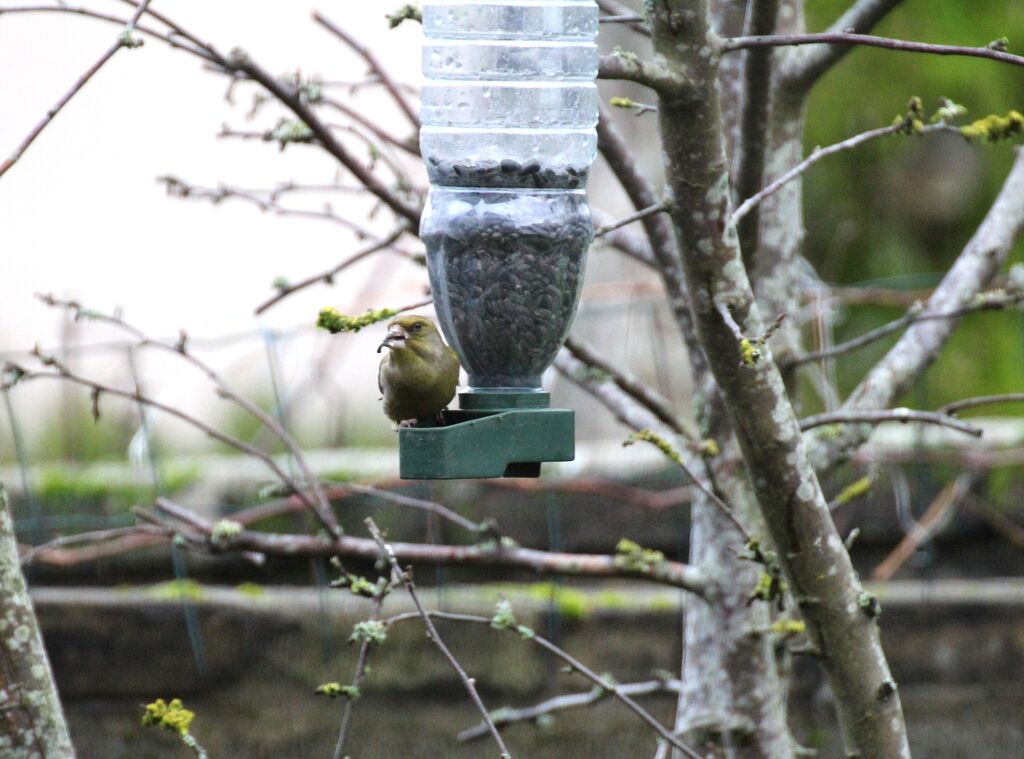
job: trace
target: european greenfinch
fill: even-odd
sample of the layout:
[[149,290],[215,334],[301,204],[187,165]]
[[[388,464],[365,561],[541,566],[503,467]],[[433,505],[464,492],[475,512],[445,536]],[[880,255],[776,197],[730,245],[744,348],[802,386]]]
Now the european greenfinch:
[[378,348],[378,354],[384,347],[389,349],[380,362],[378,382],[382,397],[385,415],[401,426],[409,426],[419,419],[436,418],[454,397],[459,377],[460,364],[454,351],[445,344],[437,327],[430,319],[417,315],[405,315],[391,321],[385,338]]

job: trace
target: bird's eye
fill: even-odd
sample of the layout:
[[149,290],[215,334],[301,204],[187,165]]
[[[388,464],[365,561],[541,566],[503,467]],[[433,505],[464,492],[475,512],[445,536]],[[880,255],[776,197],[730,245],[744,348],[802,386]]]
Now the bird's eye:
[[423,326],[423,322],[415,322],[411,327],[411,331],[417,332],[421,330]]

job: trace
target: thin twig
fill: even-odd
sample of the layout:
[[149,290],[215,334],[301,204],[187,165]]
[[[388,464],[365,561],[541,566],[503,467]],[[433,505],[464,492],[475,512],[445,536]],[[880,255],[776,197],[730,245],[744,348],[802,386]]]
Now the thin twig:
[[379,199],[397,215],[418,228],[421,209],[410,205],[357,160],[320,119],[294,86],[272,75],[241,50],[236,48],[228,57],[226,64],[229,71],[242,73],[263,86],[272,95],[295,114],[310,130],[327,152],[336,158],[368,191]]
[[983,499],[969,494],[964,503],[967,508],[983,520],[1002,537],[1018,549],[1024,550],[1024,528],[1012,520],[998,509],[991,506]]
[[321,102],[325,105],[332,107],[347,116],[367,130],[383,142],[390,144],[403,150],[418,158],[421,154],[419,146],[415,139],[403,140],[396,137],[383,129],[375,122],[365,116],[358,110],[338,100],[327,97],[321,97]]
[[[692,759],[702,759],[697,754],[656,719],[617,684],[598,674],[560,647],[532,631],[526,638],[563,661],[574,671],[579,673],[625,705],[645,722],[653,728],[659,735]],[[474,615],[430,611],[424,613],[439,619],[492,626],[493,618]],[[417,617],[421,614],[408,612],[382,620],[386,626]],[[493,725],[489,715],[487,719]]]
[[564,343],[566,349],[576,358],[595,370],[608,375],[622,390],[635,400],[643,405],[676,432],[693,441],[699,440],[699,433],[692,424],[679,418],[666,399],[635,377],[617,368],[594,352],[592,348],[577,337],[571,336]]
[[20,158],[63,108],[114,55],[122,48],[133,48],[142,45],[141,41],[132,36],[135,25],[148,6],[151,0],[144,0],[139,5],[114,43],[81,75],[67,92],[48,110],[44,116],[30,131],[9,157],[0,163],[0,178],[4,175]]
[[[650,244],[642,233],[632,231],[625,228],[621,228],[608,233],[600,239],[602,243],[617,250],[627,256],[648,267],[657,270],[658,265]],[[607,223],[612,220],[601,212],[591,209],[595,220],[598,224]]]
[[[836,45],[832,46],[815,46],[790,50],[783,60],[776,85],[782,91],[787,91],[804,100],[815,82],[850,51],[850,46]],[[888,14],[904,0],[854,0],[844,11],[825,31],[830,32],[851,32],[868,35]]]
[[415,130],[419,131],[420,123],[416,111],[395,83],[372,50],[317,11],[313,11],[311,15],[314,21],[326,29],[340,39],[361,57],[365,60],[371,71],[380,81],[396,104],[405,115]]
[[895,574],[920,546],[942,530],[952,517],[958,504],[968,492],[977,477],[970,474],[964,474],[947,484],[935,498],[924,514],[913,525],[893,551],[881,562],[874,569],[870,578],[874,581],[888,581]]
[[[501,727],[519,722],[532,722],[547,715],[592,705],[604,699],[609,694],[603,685],[584,692],[557,696],[534,705],[523,708],[502,708],[491,714],[496,726]],[[652,680],[635,683],[616,684],[616,690],[630,696],[640,696],[680,692],[682,684],[680,680]],[[457,740],[464,743],[487,735],[486,725],[481,724],[464,730],[457,735]]]
[[730,331],[738,343],[747,339],[741,327],[732,314],[727,304],[720,302],[716,302],[715,308]]
[[835,357],[856,350],[895,332],[912,323],[920,312],[920,307],[914,307],[901,317],[877,328],[844,342],[818,351],[810,352],[782,362],[784,369]]
[[[372,640],[366,636],[361,643],[356,666],[351,685],[353,692],[346,700],[335,748],[332,759],[345,759],[344,748],[346,742],[355,700],[366,674],[370,648]],[[382,607],[385,598],[390,589],[390,584],[382,582],[375,591],[373,598],[373,609],[369,618],[370,622],[379,620]]]
[[[157,181],[165,184],[168,194],[183,199],[208,200],[215,205],[227,199],[235,199],[250,203],[265,212],[271,212],[279,216],[322,220],[331,222],[353,231],[360,240],[372,240],[379,239],[371,230],[335,212],[330,204],[324,204],[321,210],[304,209],[287,207],[280,204],[277,198],[279,190],[267,191],[247,190],[222,184],[215,187],[210,187],[191,184],[175,176],[167,175],[158,177]],[[409,257],[413,255],[407,251],[395,249],[400,254]],[[359,192],[365,192],[365,188],[360,187]]]
[[625,14],[627,15],[607,16],[599,16],[599,23],[642,23],[644,20],[643,16],[636,14]]
[[934,313],[924,312],[922,304],[916,303],[901,317],[855,338],[819,351],[810,352],[783,362],[783,369],[807,363],[835,357],[863,347],[905,327],[921,321],[952,319],[980,311],[998,310],[1018,305],[1024,298],[1024,290],[999,289],[978,293],[972,302],[960,307],[946,311]]
[[333,278],[341,272],[358,262],[382,250],[389,249],[405,233],[406,229],[405,225],[401,225],[390,234],[384,238],[376,240],[328,270],[305,278],[295,283],[279,288],[277,293],[257,306],[254,312],[257,316],[262,314],[284,299],[317,283],[333,284]]
[[982,429],[945,414],[941,413],[900,408],[885,410],[856,410],[829,412],[805,417],[798,422],[802,432],[816,427],[837,424],[868,424],[875,425],[890,422],[908,423],[913,422],[944,426],[975,437],[980,437],[984,434]]
[[511,755],[491,718],[488,710],[482,701],[476,689],[475,680],[468,675],[445,644],[437,630],[430,615],[426,612],[419,599],[409,572],[402,570],[395,553],[385,540],[372,518],[367,518],[365,522],[375,542],[391,567],[392,575],[400,580],[414,604],[418,614],[423,621],[427,631],[427,636],[437,647],[455,671],[480,713],[499,749],[502,759],[511,759]]
[[497,536],[493,523],[477,523],[470,520],[438,502],[403,495],[372,486],[351,482],[337,484],[337,489],[342,492],[351,492],[374,497],[392,503],[428,512],[455,525],[472,533]]
[[[606,14],[604,17],[610,18],[632,16],[636,15],[634,10],[618,0],[597,0],[597,3],[602,13]],[[629,22],[629,28],[641,35],[649,37],[651,33],[649,26],[645,19],[641,16],[639,21]],[[602,17],[598,17],[600,22]]]
[[86,532],[61,536],[31,548],[20,556],[21,565],[29,565],[42,553],[50,552],[64,547],[81,543],[99,544],[134,535],[147,535],[168,537],[174,532],[168,528],[152,525],[133,525],[133,526]]
[[[157,511],[187,525],[190,529],[184,533],[175,524],[175,534],[190,539],[194,545],[198,545],[208,552],[212,549],[206,545],[207,540],[215,533],[216,525],[192,511],[175,503],[164,497],[157,497],[153,503]],[[136,507],[132,509],[135,515],[151,524],[162,526],[166,524],[157,513],[140,507]],[[257,566],[265,565],[266,556],[256,551],[238,551],[238,555]]]
[[767,197],[780,189],[786,184],[802,174],[815,163],[829,156],[842,151],[854,148],[866,142],[882,137],[899,133],[903,128],[903,124],[895,124],[890,126],[867,131],[832,145],[822,148],[816,148],[808,157],[759,191],[744,200],[732,214],[732,222],[737,223],[742,219],[758,204]]
[[729,38],[722,41],[721,53],[728,53],[738,50],[759,47],[795,46],[813,44],[862,45],[900,51],[944,55],[976,57],[1007,63],[1018,66],[1024,66],[1024,56],[1015,55],[986,47],[981,48],[916,42],[863,34],[843,32],[822,32],[824,33],[754,36]]
[[[214,47],[209,43],[202,40],[197,36],[190,33],[181,26],[159,12],[150,8],[145,11],[150,17],[168,27],[172,33],[167,37],[179,37],[188,41],[199,50],[218,59],[220,55]],[[138,0],[119,0],[124,4],[138,8],[140,4]]]
[[[236,404],[267,428],[288,450],[313,493],[315,499],[310,499],[291,479],[283,480],[307,505],[335,538],[342,534],[318,480],[314,476],[297,442],[276,419],[247,398],[236,391],[211,367],[188,350],[187,336],[183,331],[176,343],[166,343],[149,337],[143,332],[120,317],[86,310],[78,302],[58,299],[51,294],[43,295],[37,294],[38,299],[48,305],[71,311],[76,319],[85,318],[111,325],[135,337],[139,347],[151,347],[177,355],[204,374],[215,385],[218,396]],[[144,403],[141,393],[136,390],[134,397]],[[274,461],[269,455],[262,451],[265,461]],[[252,450],[260,450],[252,446],[248,446]]]
[[[79,375],[53,357],[41,353],[40,360],[56,369],[52,372],[30,370],[8,363],[7,371],[16,370],[19,382],[47,379],[69,382],[88,388],[100,394],[131,400],[164,412],[194,427],[210,437],[256,458],[265,464],[288,489],[297,493],[303,492],[302,488],[267,452],[217,429],[178,408],[163,403],[134,391],[126,391]],[[332,515],[319,509],[314,501],[309,501],[309,506],[330,531],[337,532],[339,528]]]
[[639,210],[621,219],[600,228],[595,231],[595,238],[601,237],[619,228],[662,212],[666,212],[670,209],[670,204],[668,200],[663,200]]
[[938,412],[944,414],[953,415],[965,409],[988,405],[999,404],[1013,402],[1024,402],[1024,393],[1008,393],[1004,394],[981,396],[959,400],[945,405],[939,408]]
[[[86,545],[81,548],[63,548],[59,547],[47,548],[33,557],[35,562],[64,568],[127,554],[146,548],[164,544],[171,540],[171,536],[152,533],[136,533],[96,543],[84,541]],[[149,527],[149,525],[139,525],[135,529]]]
[[628,445],[638,441],[648,442],[660,450],[681,469],[694,486],[700,490],[717,509],[729,520],[748,544],[753,537],[739,520],[734,511],[710,486],[700,479],[688,465],[681,454],[673,448],[669,442],[648,430],[642,430],[629,437],[624,445]]

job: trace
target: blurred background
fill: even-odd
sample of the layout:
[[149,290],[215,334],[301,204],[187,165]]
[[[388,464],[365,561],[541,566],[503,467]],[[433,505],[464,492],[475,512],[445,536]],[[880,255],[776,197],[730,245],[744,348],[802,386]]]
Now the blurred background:
[[[132,348],[122,332],[43,305],[33,293],[51,293],[124,318],[154,337],[173,339],[184,328],[194,352],[290,429],[321,474],[337,479],[383,482],[408,494],[441,500],[476,518],[496,517],[522,545],[608,552],[622,535],[685,559],[687,519],[681,478],[652,451],[619,447],[626,433],[605,410],[553,372],[544,380],[555,405],[577,409],[579,457],[573,464],[550,466],[537,485],[501,483],[397,484],[396,435],[380,410],[375,379],[382,325],[332,338],[312,328],[319,308],[331,304],[347,315],[417,301],[427,285],[417,241],[364,261],[256,316],[281,280],[292,282],[328,269],[364,246],[350,222],[377,236],[390,231],[388,214],[349,190],[353,182],[317,147],[261,140],[283,113],[181,52],[150,40],[142,49],[121,52],[76,96],[0,183],[0,360],[24,361],[37,344],[92,378],[145,392],[256,445],[281,453],[248,417],[217,398],[208,380],[173,356]],[[137,735],[132,708],[150,696],[189,695],[222,727],[207,739],[223,756],[321,756],[332,740],[333,709],[307,697],[310,683],[348,678],[350,653],[341,630],[366,610],[323,593],[329,569],[320,562],[278,562],[259,570],[240,563],[173,557],[163,550],[29,569],[83,756],[166,756],[170,745]],[[1024,426],[1019,405],[983,409],[999,421],[995,455],[934,455],[924,434],[921,455],[894,462],[886,453],[916,439],[914,430],[880,431],[867,453],[827,485],[833,493],[867,475],[876,481],[869,494],[836,515],[844,532],[861,527],[853,558],[865,575],[874,573],[954,480],[968,493],[898,565],[892,590],[887,642],[901,683],[920,686],[906,700],[915,744],[936,747],[924,756],[1020,756],[1022,689],[990,690],[1024,662],[1020,625],[1024,587],[1006,579],[1024,574]],[[1010,145],[974,146],[952,135],[888,138],[822,161],[805,176],[806,256],[837,294],[819,307],[822,327],[807,342],[842,341],[896,318],[939,281],[991,204],[1013,159]],[[261,499],[268,480],[260,466],[173,419],[107,398],[95,423],[88,390],[39,381],[6,392],[0,420],[0,478],[11,492],[20,536],[34,544],[65,532],[130,524],[130,507],[164,493],[215,517]],[[487,608],[513,581],[524,615],[597,661],[618,662],[620,678],[677,669],[680,598],[670,593],[580,588],[511,575],[431,570],[420,579],[437,603]],[[940,95],[967,106],[971,119],[1024,107],[1024,70],[983,61],[857,49],[817,87],[807,114],[807,151],[889,123],[916,94],[931,111]],[[239,45],[272,72],[319,79],[330,96],[401,139],[414,137],[401,115],[366,77],[366,62],[309,19],[314,5],[180,0],[162,11],[224,52]],[[692,407],[686,360],[656,280],[641,266],[598,244],[592,251],[575,331],[685,410]],[[0,14],[0,152],[10,151],[110,42],[116,27],[65,13]],[[962,397],[1024,390],[1024,314],[1013,310],[971,315],[903,403],[927,410]],[[408,755],[387,714],[416,707],[423,742],[450,756],[478,756],[479,745],[452,749],[449,735],[473,721],[456,689],[433,702],[422,695],[446,680],[443,669],[388,675],[382,662],[382,692],[356,735],[367,757]],[[880,35],[965,45],[1024,40],[1024,5],[1012,0],[906,1],[876,30]],[[388,4],[344,2],[316,7],[378,53],[394,77],[414,90],[419,83],[420,28],[414,22],[388,29]],[[531,757],[576,755],[581,746],[602,756],[633,756],[642,730],[606,704],[595,732],[593,715],[567,718],[558,739],[526,725],[512,733]],[[480,669],[505,673],[482,681],[493,699],[531,703],[550,686],[551,671],[524,654],[488,649],[468,635],[457,639]],[[800,737],[832,757],[837,745],[821,677],[808,670],[799,682]],[[661,164],[653,115],[615,114],[642,167],[657,178]],[[841,399],[891,344],[895,336],[828,364]],[[589,184],[592,205],[614,220],[631,210],[600,158]],[[306,712],[283,729],[244,727],[256,693]],[[442,526],[395,511],[380,515],[383,524],[414,539],[445,540]],[[423,168],[402,155],[374,156],[356,136],[344,140],[378,168],[394,159],[417,187],[425,184]],[[847,7],[843,0],[807,0],[808,27],[822,30]],[[602,28],[601,47],[645,51],[641,39],[618,25]],[[645,90],[603,82],[601,95],[650,99]],[[121,588],[119,597],[68,594],[71,586]],[[800,392],[805,414],[821,410],[825,402],[809,386]],[[166,175],[195,188],[185,199],[167,191]],[[288,182],[332,189],[270,195]],[[352,518],[377,512],[366,499],[350,499]],[[109,660],[119,662],[117,677],[96,675]],[[519,663],[520,680],[509,681],[507,657]],[[282,596],[265,588],[283,584],[302,589]],[[122,14],[114,0],[94,8]],[[278,529],[303,529],[302,521],[284,521]]]

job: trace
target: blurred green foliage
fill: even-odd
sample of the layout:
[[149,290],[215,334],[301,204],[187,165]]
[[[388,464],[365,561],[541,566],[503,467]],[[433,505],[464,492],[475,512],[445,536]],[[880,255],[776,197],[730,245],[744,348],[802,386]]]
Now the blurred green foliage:
[[[154,486],[144,475],[138,481],[128,480],[117,481],[111,478],[109,472],[93,469],[80,470],[65,466],[47,466],[37,471],[34,486],[34,495],[45,508],[47,514],[70,514],[89,511],[111,514],[125,512],[135,505],[148,504],[154,497]],[[195,470],[170,465],[161,467],[160,476],[162,494],[172,496],[197,481],[198,475]]]
[[[93,420],[88,393],[66,385],[66,393],[59,406],[50,413],[46,422],[40,425],[38,436],[29,442],[32,461],[51,460],[63,460],[81,462],[91,462],[123,457],[138,426],[138,416],[134,406],[130,407],[126,404],[110,405],[109,411],[105,405],[100,421]],[[21,406],[25,414],[30,406]]]
[[[934,286],[976,229],[999,189],[1013,159],[1012,144],[970,145],[955,135],[887,138],[826,159],[805,175],[806,256],[828,283],[913,290]],[[1024,107],[1024,69],[987,60],[856,48],[822,80],[811,99],[806,126],[806,149],[831,144],[866,130],[889,124],[913,95],[921,96],[930,114],[942,95],[968,107],[967,121]],[[965,319],[945,351],[904,403],[927,408],[974,394],[1019,391],[1024,385],[1024,342],[1020,312],[978,314]],[[1009,52],[1024,53],[1024,4],[1017,0],[976,0],[969,2],[910,0],[899,5],[875,31],[881,35],[926,42],[979,46],[1004,36],[1009,39]],[[848,306],[841,312],[836,343],[900,316],[902,309],[874,306]],[[896,336],[838,360],[840,390],[845,396]],[[849,4],[849,0],[812,0],[807,3],[808,30],[824,30]],[[1022,260],[1024,249],[1019,243],[1010,262]],[[1014,411],[992,407],[986,413]]]

